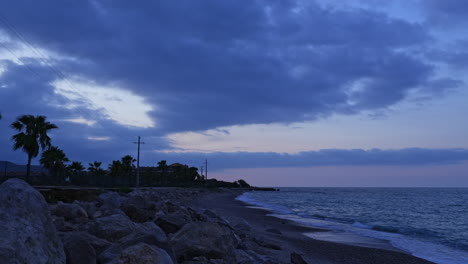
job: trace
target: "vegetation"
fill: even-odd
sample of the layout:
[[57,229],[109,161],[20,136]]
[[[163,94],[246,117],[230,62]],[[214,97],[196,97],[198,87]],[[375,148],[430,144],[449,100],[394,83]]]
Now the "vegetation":
[[51,130],[58,128],[56,125],[46,121],[46,117],[44,116],[23,115],[23,116],[18,117],[16,121],[11,124],[11,127],[20,132],[12,137],[12,139],[14,142],[14,150],[22,149],[28,156],[27,170],[26,174],[26,178],[29,180],[31,163],[32,159],[38,156],[40,148],[44,149],[47,147],[51,146],[51,140],[47,133]]
[[[41,173],[40,177],[35,179],[35,184],[42,185],[59,185],[68,184],[86,186],[116,187],[123,192],[127,192],[133,190],[128,186],[134,186],[137,169],[134,163],[137,161],[130,155],[126,155],[119,160],[115,160],[107,166],[108,170],[102,169],[102,162],[93,161],[86,170],[82,163],[78,161],[74,161],[67,165],[70,161],[64,151],[58,147],[51,145],[51,139],[48,134],[53,129],[57,129],[57,126],[47,121],[45,116],[24,115],[17,118],[17,120],[11,124],[12,128],[19,132],[12,137],[14,144],[14,150],[22,149],[28,156],[26,176],[26,180],[30,182],[31,166],[32,159],[38,156],[42,150],[40,161],[41,165],[48,170],[48,174]],[[171,186],[200,187],[235,187],[250,188],[250,185],[243,180],[232,182],[217,181],[216,179],[205,180],[198,172],[198,168],[178,163],[169,165],[165,159],[158,162],[156,167],[144,167],[140,168],[140,186]]]
[[55,177],[57,182],[62,183],[65,176],[67,167],[65,163],[70,161],[62,150],[55,146],[51,146],[43,152],[41,157],[40,162],[46,169],[48,169],[51,176]]

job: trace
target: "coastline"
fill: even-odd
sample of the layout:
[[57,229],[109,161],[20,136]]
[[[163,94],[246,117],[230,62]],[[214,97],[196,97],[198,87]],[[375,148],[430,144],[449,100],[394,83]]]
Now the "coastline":
[[393,247],[387,242],[382,240],[381,243],[373,244],[377,240],[373,240],[360,246],[354,245],[351,242],[346,244],[314,239],[310,236],[318,235],[318,237],[330,234],[330,230],[306,227],[292,221],[271,216],[271,212],[267,210],[259,208],[253,208],[249,204],[235,199],[244,192],[227,190],[217,193],[209,193],[209,195],[201,195],[189,202],[189,206],[196,208],[212,210],[213,211],[234,225],[239,222],[245,221],[251,226],[250,235],[265,240],[279,247],[275,249],[267,248],[264,249],[266,254],[282,263],[290,263],[291,253],[296,253],[300,255],[309,263],[314,263],[335,264],[339,263],[360,264],[374,263],[425,264],[434,263],[429,261],[416,257]]

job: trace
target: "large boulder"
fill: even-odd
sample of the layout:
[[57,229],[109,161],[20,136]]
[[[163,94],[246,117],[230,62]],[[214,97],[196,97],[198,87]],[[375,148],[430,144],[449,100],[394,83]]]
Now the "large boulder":
[[102,238],[112,242],[114,242],[131,233],[137,228],[135,223],[132,222],[127,216],[119,214],[114,214],[116,215],[107,216],[96,219],[88,224],[88,231],[92,234],[100,238]]
[[154,206],[149,206],[151,205],[143,196],[137,195],[132,195],[123,201],[120,208],[131,220],[135,222],[142,223],[147,221],[151,219],[154,214],[155,210]]
[[66,264],[96,264],[97,260],[96,252],[94,248],[85,236],[81,235],[81,233],[77,232],[69,232],[65,233],[62,233],[62,240],[64,245],[66,256]]
[[167,238],[164,232],[157,226],[153,222],[148,222],[143,224],[138,225],[134,232],[123,238],[119,240],[100,254],[99,259],[101,263],[106,263],[110,261],[120,255],[123,250],[129,247],[140,243],[144,243],[156,246],[164,249],[172,255],[173,255],[171,248],[167,245]]
[[36,190],[22,180],[18,179],[9,179],[0,186],[0,263],[7,263],[11,264],[20,263],[36,263],[40,264],[45,263],[50,264],[61,263],[65,263],[65,255],[62,243],[53,224],[48,205],[42,195]]
[[227,261],[233,261],[235,258],[234,252],[240,242],[238,237],[234,234],[232,230],[227,227],[217,223],[205,222],[195,222],[187,224],[170,238],[170,243],[179,261],[190,260],[196,257],[204,257],[208,259],[223,259]]
[[188,211],[184,210],[179,210],[169,214],[161,214],[157,215],[155,222],[158,226],[168,234],[173,233],[175,233],[181,229],[184,225],[190,222],[192,222],[192,218]]
[[88,217],[86,210],[79,205],[78,204],[74,204],[59,202],[55,205],[52,205],[50,209],[53,216],[54,215],[59,217],[63,217],[66,221],[76,222],[79,223],[87,221]]
[[106,263],[113,264],[132,264],[136,263],[141,264],[152,264],[156,263],[161,264],[172,264],[174,263],[166,251],[157,247],[149,245],[145,243],[140,243],[133,246],[127,248],[121,252],[121,254],[109,262]]

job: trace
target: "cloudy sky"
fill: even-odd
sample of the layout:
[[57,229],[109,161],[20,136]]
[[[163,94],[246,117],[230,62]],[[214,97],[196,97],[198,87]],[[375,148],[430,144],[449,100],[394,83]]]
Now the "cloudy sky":
[[143,141],[141,165],[153,165],[161,159],[199,167],[205,158],[209,159],[211,176],[229,180],[241,178],[258,185],[295,186],[468,186],[468,31],[468,2],[457,0],[330,0],[174,1],[170,0],[133,2],[124,0],[42,1],[0,1],[0,108],[3,118],[0,122],[0,159],[22,164],[26,163],[26,154],[12,151],[10,123],[21,114],[45,115],[60,128],[52,133],[53,143],[65,151],[70,159],[86,163],[98,160],[106,164],[127,154],[136,155],[135,142],[140,135]]

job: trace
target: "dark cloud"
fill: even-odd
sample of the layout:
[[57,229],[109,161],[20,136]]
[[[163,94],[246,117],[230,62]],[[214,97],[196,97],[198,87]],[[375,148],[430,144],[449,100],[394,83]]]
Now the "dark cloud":
[[468,161],[468,149],[435,149],[407,148],[409,149],[391,150],[385,150],[375,149],[369,150],[355,149],[351,150],[335,149],[328,149],[317,151],[300,152],[296,154],[292,154],[268,152],[227,152],[205,153],[154,153],[155,160],[165,159],[169,162],[184,162],[193,166],[200,166],[206,158],[208,161],[210,170],[220,170],[234,168],[264,168],[287,167],[341,166],[417,166],[440,165],[457,164]]
[[[0,29],[12,38],[12,42],[4,44],[20,43],[46,49],[60,55],[49,60],[59,75],[41,60],[24,59],[23,66],[4,60],[5,70],[0,77],[0,110],[4,115],[3,125],[21,113],[44,114],[56,121],[81,116],[98,120],[98,126],[73,125],[61,122],[61,135],[57,134],[57,140],[67,148],[79,147],[73,156],[82,157],[98,148],[102,150],[97,156],[107,160],[111,156],[126,154],[131,148],[123,143],[138,134],[154,138],[158,148],[169,148],[170,144],[162,136],[170,132],[203,130],[232,125],[286,123],[313,120],[335,114],[353,114],[365,110],[378,112],[403,100],[415,87],[427,98],[439,96],[452,87],[447,79],[434,80],[436,67],[426,60],[410,53],[409,50],[425,45],[432,37],[425,26],[390,17],[383,13],[370,10],[354,9],[345,10],[324,8],[312,1],[278,1],[256,0],[247,4],[236,1],[169,1],[112,1],[106,0],[72,1],[0,1]],[[62,74],[92,80],[101,85],[117,85],[140,95],[158,108],[150,114],[158,125],[155,129],[136,130],[108,121],[102,111],[89,109],[82,101],[79,108],[67,109],[59,106],[69,103],[69,99],[55,93],[50,83]],[[111,140],[98,142],[86,139],[91,136],[108,136]],[[442,12],[453,12],[448,3]],[[359,89],[349,90],[353,83]],[[436,7],[437,0],[430,3]]]

